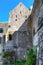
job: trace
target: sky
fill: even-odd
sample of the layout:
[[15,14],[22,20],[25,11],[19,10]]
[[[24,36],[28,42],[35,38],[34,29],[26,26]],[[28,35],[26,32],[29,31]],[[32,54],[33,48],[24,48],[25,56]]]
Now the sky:
[[9,19],[9,13],[12,9],[13,11],[13,7],[14,9],[21,1],[29,10],[30,6],[32,6],[34,2],[34,0],[0,0],[0,22],[7,22]]

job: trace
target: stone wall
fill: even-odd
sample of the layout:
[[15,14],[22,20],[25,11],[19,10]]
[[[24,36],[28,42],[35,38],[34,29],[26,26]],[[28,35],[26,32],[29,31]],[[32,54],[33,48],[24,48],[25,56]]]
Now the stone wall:
[[39,15],[38,26],[38,47],[39,47],[37,59],[37,65],[43,65],[43,4],[40,9]]
[[28,48],[32,48],[32,44],[31,37],[30,38],[31,33],[28,31],[16,31],[13,35],[13,39],[14,49],[16,49],[18,51],[16,52],[19,60],[23,59],[22,60],[25,58],[23,56],[27,57],[26,56],[27,50]]
[[[30,29],[32,28],[28,29],[30,30],[27,29],[28,19],[31,13],[32,9],[30,9],[30,10],[25,7],[22,3],[18,3],[20,4],[14,9],[10,12],[9,23],[8,25],[10,25],[10,31],[8,27],[7,33],[8,35],[11,34],[12,35],[12,39],[13,43],[12,44],[14,48],[14,50],[16,54],[16,58],[19,60],[23,60],[24,59],[25,61],[27,50],[27,48],[32,48],[32,39],[31,41],[32,38]],[[12,30],[13,33],[11,33]],[[8,38],[8,36],[6,37]],[[10,40],[6,40],[8,41]]]
[[[34,32],[33,39],[34,42],[32,43],[36,45],[37,49],[37,60],[36,65],[43,65],[43,59],[42,61],[43,53],[41,50],[43,46],[42,44],[42,47],[40,47],[43,42],[41,41],[42,42],[38,42],[41,40],[43,36],[42,34],[43,34],[42,32],[43,28],[43,3],[42,5],[43,1],[41,0],[35,0],[34,3],[32,14],[31,17],[32,15],[32,25],[33,23],[32,29],[33,27],[32,32]],[[41,39],[40,38],[40,33],[41,35]],[[40,39],[40,40],[39,40],[39,39]]]
[[3,53],[3,47],[5,44],[5,42],[3,41],[5,41],[3,37],[5,34],[6,36],[6,32],[8,27],[8,23],[6,23],[2,22],[1,24],[0,22],[0,65],[2,65],[3,61],[2,59]]
[[19,4],[15,9],[14,9],[10,12],[9,23],[9,24],[11,27],[13,31],[18,31],[21,26],[25,23],[27,23],[25,21],[27,20],[31,13],[31,9],[29,10],[30,9],[26,8],[24,4],[20,3]]

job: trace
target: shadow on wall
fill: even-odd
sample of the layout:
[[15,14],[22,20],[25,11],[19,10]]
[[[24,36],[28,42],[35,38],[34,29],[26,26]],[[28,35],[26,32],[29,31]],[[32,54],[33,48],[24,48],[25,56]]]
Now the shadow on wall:
[[[29,48],[27,47],[32,48],[32,30],[31,25],[29,29],[27,26],[28,22],[29,22],[31,22],[27,20],[29,19],[26,19],[22,26],[17,30],[19,31],[15,31],[12,36],[14,44],[15,45],[20,46],[18,47]],[[30,23],[30,24],[31,24],[32,23]]]
[[[14,32],[12,36],[13,40],[13,42],[14,46],[13,44],[16,55],[17,60],[25,60],[26,58],[27,50],[28,48],[32,48],[32,36],[31,32],[32,34],[31,30],[31,26],[28,30],[27,27],[27,23],[29,22],[28,19],[26,20],[25,21],[21,27],[20,26],[19,30]],[[15,51],[15,49],[16,49],[16,50]]]
[[[31,32],[32,34],[31,29],[31,25],[30,28],[27,28],[27,25],[29,21],[27,20],[29,19],[25,20],[25,21],[21,27],[20,26],[19,30],[15,31],[12,35],[9,35],[10,38],[7,42],[7,49],[11,48],[9,51],[11,51],[11,49],[14,51],[15,51],[16,59],[19,60],[25,60],[26,59],[27,51],[28,48],[32,48],[32,36]],[[11,39],[11,37],[12,37],[12,38]]]

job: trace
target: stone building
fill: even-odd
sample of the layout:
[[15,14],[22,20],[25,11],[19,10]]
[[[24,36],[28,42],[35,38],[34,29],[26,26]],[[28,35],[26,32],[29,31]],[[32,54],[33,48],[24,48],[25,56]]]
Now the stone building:
[[33,50],[35,46],[37,49],[37,58],[36,65],[43,65],[43,0],[34,0],[33,10],[32,11],[32,7],[29,9],[28,9],[21,3],[14,9],[11,11],[9,15],[10,15],[9,20],[9,22],[7,23],[2,22],[4,23],[0,23],[0,64],[2,65],[2,57],[4,49],[5,49],[6,52],[6,50],[13,51],[14,51],[16,55],[16,59],[19,60],[25,60],[27,52],[28,47],[29,48],[32,48],[33,46]]
[[[28,48],[32,48],[32,46],[34,50],[35,48],[34,47],[38,48],[37,49],[37,60],[36,65],[43,65],[43,0],[34,0],[33,10],[32,7],[29,9],[27,9],[22,3],[18,3],[20,4],[8,14],[10,15],[9,18],[9,22],[7,23],[0,23],[0,43],[1,43],[3,44],[0,44],[0,51],[1,49],[0,54],[0,58],[1,59],[3,51],[4,48],[6,52],[6,50],[13,51],[14,51],[16,55],[16,59],[19,60],[25,60],[27,52],[27,51]],[[2,61],[0,60],[0,64]],[[2,42],[1,41],[2,39]]]
[[[37,48],[37,62],[36,62],[36,65],[43,65],[43,0],[34,0],[33,10],[31,11],[31,9],[30,10],[25,9],[25,6],[21,3],[17,6],[17,8],[16,8],[10,12],[9,25],[10,26],[10,31],[9,31],[9,27],[7,32],[8,35],[10,33],[12,35],[13,43],[14,44],[14,49],[17,55],[16,58],[17,57],[17,59],[21,60],[21,59],[24,59],[25,58],[25,55],[26,53],[25,52],[27,50],[27,48],[31,48],[32,47],[32,44],[31,44],[33,39],[33,50],[35,46]],[[23,53],[21,54],[21,52]],[[21,58],[22,56],[23,58]],[[23,10],[21,11],[21,10]],[[18,22],[20,22],[18,23]],[[24,40],[26,40],[24,41]],[[28,43],[28,42],[30,42]],[[30,44],[28,45],[28,44]],[[24,54],[22,55],[22,54]],[[19,8],[20,7],[20,8]],[[24,9],[24,10],[23,9]],[[19,11],[18,10],[19,10]],[[27,12],[27,13],[26,13]],[[32,13],[31,13],[32,12]],[[9,31],[9,32],[8,31]],[[30,39],[31,39],[31,40]],[[18,52],[19,52],[19,53]],[[17,53],[18,53],[18,54]],[[19,58],[18,57],[19,57]]]
[[[22,3],[19,3],[19,5],[14,9],[10,13],[9,15],[11,16],[9,17],[9,22],[8,22],[8,29],[7,29],[7,33],[6,33],[6,43],[4,48],[5,50],[14,51],[16,56],[16,58],[17,60],[25,60],[26,59],[27,51],[28,48],[32,48],[32,34],[31,34],[31,29],[32,29],[31,26],[28,27],[28,21],[31,20],[29,18],[32,10],[32,7],[30,8],[30,10],[25,7],[25,5],[23,5]],[[28,29],[29,28],[29,29]]]
[[32,24],[33,25],[32,28],[32,32],[33,44],[33,49],[36,49],[34,47],[38,48],[37,49],[37,58],[36,65],[43,65],[43,0],[34,0],[34,3],[32,12],[31,16]]
[[[8,27],[8,23],[6,22],[7,23],[2,22],[1,24],[0,22],[0,65],[2,65],[2,60],[3,62],[2,58],[3,54],[3,48],[4,46],[6,41],[5,40],[7,29]],[[6,27],[6,28],[5,29],[5,27]]]

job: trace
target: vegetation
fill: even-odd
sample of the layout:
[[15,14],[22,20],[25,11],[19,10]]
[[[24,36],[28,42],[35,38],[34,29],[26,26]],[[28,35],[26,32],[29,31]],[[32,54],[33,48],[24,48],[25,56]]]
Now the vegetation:
[[3,57],[5,58],[10,56],[10,52],[7,51],[3,53]]
[[36,51],[34,51],[31,49],[30,51],[29,49],[27,56],[25,65],[36,65]]
[[10,64],[14,63],[14,55],[13,54],[15,53],[11,52],[6,51],[6,52],[3,53],[3,65],[12,65]]
[[25,61],[17,61],[12,65],[24,65]]
[[[3,65],[36,65],[36,51],[31,50],[33,49],[29,50],[28,48],[27,53],[26,61],[17,61],[11,64],[4,63]],[[9,57],[9,55],[10,54],[6,53],[4,54],[5,58],[6,56]],[[11,60],[11,59],[12,58],[8,59]]]

